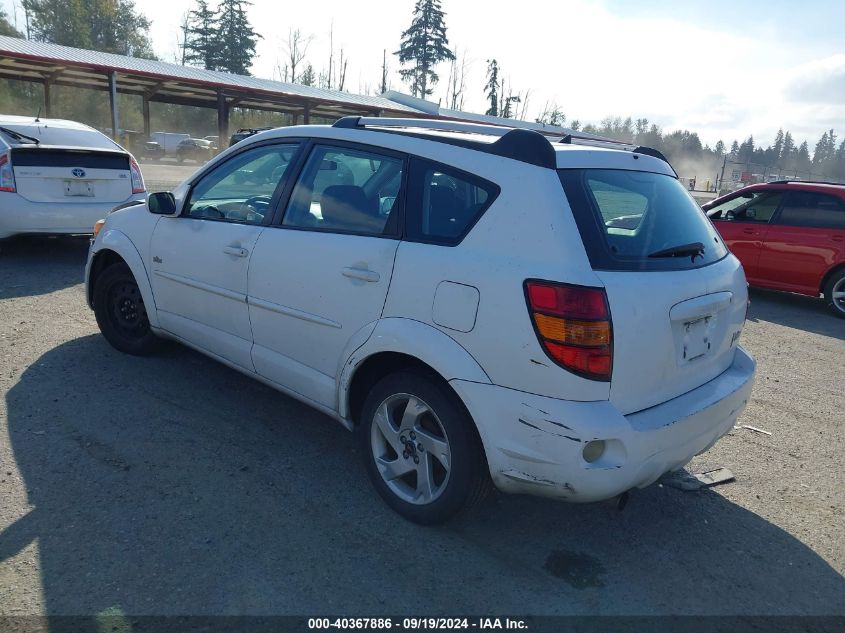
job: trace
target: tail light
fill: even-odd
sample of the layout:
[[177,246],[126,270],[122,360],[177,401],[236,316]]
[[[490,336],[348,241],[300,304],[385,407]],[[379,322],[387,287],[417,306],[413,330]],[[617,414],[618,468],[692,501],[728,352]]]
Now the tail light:
[[7,192],[16,192],[15,180],[9,152],[5,154],[0,154],[0,191]]
[[526,299],[537,336],[547,355],[560,366],[578,375],[594,380],[609,381],[612,373],[612,324],[605,289],[568,285],[546,281],[528,280],[525,284]]
[[130,167],[132,190],[132,194],[143,193],[146,191],[142,174],[139,166],[135,159],[130,157]]

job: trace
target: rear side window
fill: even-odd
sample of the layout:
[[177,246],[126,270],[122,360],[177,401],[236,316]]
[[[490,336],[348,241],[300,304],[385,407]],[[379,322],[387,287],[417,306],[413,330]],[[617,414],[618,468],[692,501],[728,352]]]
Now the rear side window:
[[407,236],[410,240],[450,245],[458,244],[500,193],[497,185],[473,175],[442,165],[421,159],[413,159],[409,192],[409,207],[406,225]]
[[566,170],[558,172],[593,268],[605,270],[679,270],[699,267],[721,260],[728,252],[717,232],[704,213],[677,179],[663,174],[623,170]]
[[834,196],[810,192],[800,192],[796,191],[789,193],[783,208],[777,220],[778,224],[793,226],[822,228],[845,229],[845,203],[840,199]]
[[747,193],[708,209],[707,214],[711,219],[730,221],[768,223],[778,208],[783,197],[783,193],[778,191],[759,191]]

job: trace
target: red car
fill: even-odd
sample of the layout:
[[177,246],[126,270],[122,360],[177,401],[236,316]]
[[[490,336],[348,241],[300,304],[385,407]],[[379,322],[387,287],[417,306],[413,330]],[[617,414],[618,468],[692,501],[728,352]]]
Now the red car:
[[818,297],[822,293],[837,317],[845,318],[845,185],[794,181],[779,181],[771,183],[751,185],[705,204],[703,208],[714,223],[727,245],[743,264],[750,285]]

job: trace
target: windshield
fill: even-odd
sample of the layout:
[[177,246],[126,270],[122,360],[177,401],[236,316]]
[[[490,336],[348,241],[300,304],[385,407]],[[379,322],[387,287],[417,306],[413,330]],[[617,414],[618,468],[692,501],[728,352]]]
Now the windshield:
[[642,171],[585,169],[581,170],[563,169],[558,172],[593,267],[606,270],[674,270],[700,267],[724,258],[728,252],[718,233],[698,205],[675,177]]

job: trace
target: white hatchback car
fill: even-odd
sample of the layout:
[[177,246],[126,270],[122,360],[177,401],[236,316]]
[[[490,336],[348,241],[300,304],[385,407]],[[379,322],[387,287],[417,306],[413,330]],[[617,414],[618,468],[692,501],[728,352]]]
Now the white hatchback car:
[[0,239],[22,234],[60,235],[65,234],[91,234],[93,223],[119,205],[145,199],[145,188],[140,170],[132,155],[100,132],[81,123],[63,120],[0,115]]
[[573,137],[553,140],[531,131],[437,121],[346,118],[331,126],[290,127],[263,132],[228,149],[172,193],[151,194],[147,203],[110,214],[92,242],[86,272],[88,298],[104,336],[117,349],[137,355],[152,352],[158,337],[173,338],[321,410],[359,433],[369,474],[380,495],[401,515],[421,523],[442,522],[480,498],[491,480],[501,490],[586,502],[611,498],[649,484],[706,450],[731,428],[749,398],[756,364],[738,344],[748,305],[744,272],[662,155],[646,148],[585,146]]

